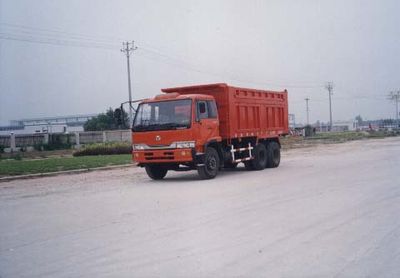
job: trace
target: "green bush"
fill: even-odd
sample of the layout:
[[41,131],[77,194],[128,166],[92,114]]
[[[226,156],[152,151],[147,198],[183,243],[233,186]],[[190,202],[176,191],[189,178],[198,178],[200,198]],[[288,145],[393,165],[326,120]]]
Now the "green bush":
[[72,146],[72,144],[68,143],[54,142],[56,143],[51,142],[53,143],[46,144],[42,143],[38,143],[32,146],[37,151],[46,151],[61,150],[70,149]]
[[100,155],[104,155],[125,154],[131,154],[132,150],[131,144],[126,142],[113,142],[109,143],[100,143],[87,145],[83,148],[74,152],[72,156],[79,156]]
[[37,143],[33,145],[33,148],[37,151],[43,151],[45,148],[45,144],[43,143]]
[[59,150],[70,149],[72,145],[68,143],[50,143],[48,144],[43,144],[43,150],[50,151],[55,150]]
[[11,157],[15,160],[20,161],[22,160],[22,155],[19,153],[18,153],[13,156]]
[[70,141],[70,135],[68,134],[50,134],[49,137],[49,143],[47,144],[43,144],[43,150],[47,150],[49,151],[53,150],[70,149],[72,145]]
[[3,153],[5,148],[5,146],[4,145],[0,145],[0,153]]

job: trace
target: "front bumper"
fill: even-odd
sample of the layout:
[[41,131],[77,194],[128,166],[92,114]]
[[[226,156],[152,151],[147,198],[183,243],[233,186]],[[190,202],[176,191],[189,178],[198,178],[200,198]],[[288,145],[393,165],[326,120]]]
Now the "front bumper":
[[139,164],[156,163],[173,163],[190,162],[194,161],[195,153],[194,149],[185,148],[183,149],[162,149],[156,150],[158,149],[148,150],[136,150],[132,152],[133,160]]

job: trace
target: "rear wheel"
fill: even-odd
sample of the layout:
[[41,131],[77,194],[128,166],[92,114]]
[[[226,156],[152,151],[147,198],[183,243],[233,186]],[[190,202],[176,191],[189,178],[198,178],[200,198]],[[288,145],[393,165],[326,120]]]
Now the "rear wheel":
[[198,167],[198,173],[201,179],[211,179],[215,177],[218,173],[220,162],[220,160],[217,152],[214,148],[210,147],[208,147],[204,156],[204,165]]
[[279,166],[280,162],[280,147],[278,143],[273,141],[267,145],[267,160],[266,167],[269,168],[275,168]]
[[166,175],[168,171],[167,169],[162,167],[159,165],[146,165],[145,168],[147,174],[151,179],[155,180],[159,180],[163,179]]
[[262,170],[266,167],[267,161],[267,150],[264,144],[260,143],[255,146],[254,151],[253,156],[254,154],[254,159],[250,161],[254,170]]

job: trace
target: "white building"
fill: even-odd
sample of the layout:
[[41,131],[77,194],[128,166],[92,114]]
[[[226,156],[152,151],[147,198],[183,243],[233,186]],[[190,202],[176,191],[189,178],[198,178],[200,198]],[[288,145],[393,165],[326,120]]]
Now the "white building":
[[11,133],[18,134],[46,133],[61,133],[79,131],[83,131],[83,125],[90,119],[98,115],[99,114],[87,114],[85,115],[76,115],[66,116],[48,117],[34,118],[15,120],[11,120],[9,126],[0,126],[0,135],[7,135]]

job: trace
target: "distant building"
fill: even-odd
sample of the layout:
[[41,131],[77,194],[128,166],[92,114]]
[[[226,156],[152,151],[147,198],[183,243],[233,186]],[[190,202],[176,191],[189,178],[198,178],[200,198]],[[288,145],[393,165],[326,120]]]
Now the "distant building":
[[[348,120],[350,121],[334,121],[332,126],[332,130],[330,131],[336,132],[349,131],[353,131],[357,130],[358,126],[358,125],[357,121],[353,120]],[[321,132],[325,132],[329,131],[330,127],[330,124],[328,123],[318,122],[315,124],[312,125],[317,129],[315,130]]]
[[358,125],[357,121],[353,120],[348,120],[350,121],[339,121],[333,122],[332,131],[354,131],[357,129]]
[[16,120],[11,120],[9,126],[0,126],[0,134],[9,134],[12,132],[16,134],[46,133],[62,133],[78,131],[83,131],[83,125],[90,119],[98,115],[99,114],[87,114],[85,115],[81,115],[61,116],[51,117],[31,118]]

